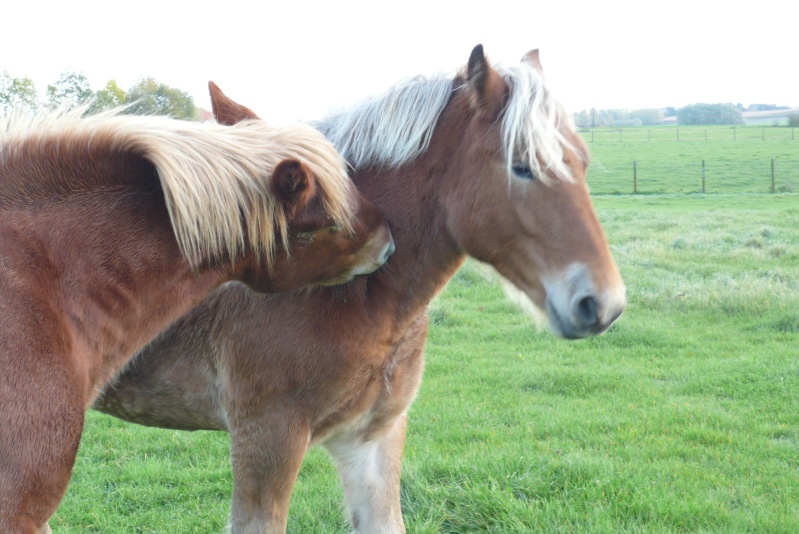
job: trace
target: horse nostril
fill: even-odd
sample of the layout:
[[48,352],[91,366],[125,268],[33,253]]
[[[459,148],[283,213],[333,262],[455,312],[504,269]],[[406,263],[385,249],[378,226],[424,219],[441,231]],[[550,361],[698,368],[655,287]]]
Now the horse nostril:
[[598,320],[597,309],[597,303],[595,298],[591,296],[586,296],[579,301],[577,311],[578,316],[583,325],[588,326],[592,326],[596,324]]
[[382,260],[384,264],[396,250],[395,242],[394,244],[393,239],[386,248],[385,248]]

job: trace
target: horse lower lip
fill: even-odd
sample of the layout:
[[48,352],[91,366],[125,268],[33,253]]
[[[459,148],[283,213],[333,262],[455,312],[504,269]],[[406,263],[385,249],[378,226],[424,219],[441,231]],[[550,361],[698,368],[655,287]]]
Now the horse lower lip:
[[352,273],[347,273],[333,279],[329,279],[321,282],[318,284],[323,287],[340,285],[349,282],[356,276]]
[[557,334],[566,339],[580,339],[588,336],[590,332],[578,330],[571,327],[563,320],[549,300],[546,300],[546,309],[550,324],[554,324],[555,328]]

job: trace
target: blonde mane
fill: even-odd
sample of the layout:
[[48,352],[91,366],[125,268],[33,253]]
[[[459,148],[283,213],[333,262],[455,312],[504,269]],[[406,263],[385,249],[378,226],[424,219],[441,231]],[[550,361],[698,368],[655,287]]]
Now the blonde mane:
[[[427,150],[439,117],[449,102],[454,91],[465,89],[462,73],[454,79],[443,76],[428,78],[418,77],[399,83],[382,96],[366,99],[349,110],[314,124],[340,150],[347,161],[356,167],[371,165],[400,166],[411,161]],[[527,161],[538,177],[547,179],[541,164],[561,179],[572,180],[571,170],[563,161],[564,149],[575,149],[564,132],[574,132],[574,126],[570,116],[559,102],[552,97],[544,79],[531,63],[526,60],[511,67],[495,67],[509,86],[509,97],[501,119],[504,150],[509,174],[520,157]]]
[[84,108],[68,112],[58,111],[36,115],[19,113],[0,119],[0,165],[15,153],[35,151],[46,158],[53,145],[70,152],[83,153],[103,146],[108,150],[138,154],[151,162],[156,168],[163,190],[171,221],[181,252],[194,267],[206,260],[227,257],[231,260],[246,253],[245,244],[256,254],[265,256],[271,264],[277,239],[288,246],[288,225],[283,206],[270,190],[270,179],[277,164],[284,159],[296,159],[308,166],[317,181],[317,190],[326,212],[338,225],[351,229],[352,193],[343,158],[319,132],[306,125],[299,124],[277,128],[268,126],[264,121],[247,121],[231,126],[180,121],[163,117],[121,115],[118,110],[83,118]]
[[557,178],[568,181],[574,180],[572,170],[563,160],[565,149],[576,152],[585,159],[585,154],[578,150],[568,138],[566,133],[576,133],[573,120],[562,104],[553,97],[544,78],[531,62],[525,59],[521,63],[508,67],[496,68],[510,87],[509,98],[504,111],[502,121],[502,129],[507,168],[510,175],[514,162],[514,156],[519,157],[528,164],[538,178],[545,181],[548,175],[543,170],[553,172]]
[[443,77],[431,78],[417,77],[397,84],[383,96],[366,99],[349,110],[314,124],[341,152],[345,159],[355,167],[363,167],[372,164],[398,167],[412,160],[427,149],[439,116],[449,101],[452,90],[452,80]]

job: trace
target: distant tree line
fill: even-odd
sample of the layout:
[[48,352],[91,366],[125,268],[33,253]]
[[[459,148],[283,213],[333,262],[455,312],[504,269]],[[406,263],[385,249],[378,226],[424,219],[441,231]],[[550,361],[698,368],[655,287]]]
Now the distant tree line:
[[47,108],[65,108],[69,109],[85,104],[89,104],[89,113],[94,113],[122,105],[127,103],[126,113],[133,114],[167,115],[178,119],[195,120],[196,108],[192,97],[186,92],[159,82],[151,77],[143,78],[126,91],[119,87],[115,80],[108,81],[102,90],[92,91],[85,75],[71,71],[65,71],[54,84],[48,85],[42,99],[31,78],[13,78],[5,71],[0,76],[0,111],[5,112],[15,108],[24,108],[32,110]]
[[679,124],[690,125],[730,125],[743,124],[743,118],[742,111],[737,107],[732,104],[710,104],[700,103],[686,106],[678,110],[677,119]]
[[[701,103],[689,105],[679,109],[671,108],[659,109],[655,108],[634,110],[633,111],[617,109],[613,110],[584,110],[574,115],[576,125],[581,128],[622,127],[635,127],[655,125],[660,124],[666,116],[676,116],[678,124],[689,125],[730,125],[743,124],[742,106],[730,104],[710,104]],[[774,109],[780,109],[774,105]]]
[[[782,106],[770,104],[750,104],[746,110],[747,111],[770,111],[779,110],[790,109],[789,106]],[[738,104],[739,109],[743,110],[742,104]]]
[[576,125],[581,128],[604,127],[635,127],[659,124],[664,119],[665,115],[664,110],[651,108],[653,109],[641,109],[632,111],[619,109],[611,110],[592,110],[588,111],[584,110],[574,115]]

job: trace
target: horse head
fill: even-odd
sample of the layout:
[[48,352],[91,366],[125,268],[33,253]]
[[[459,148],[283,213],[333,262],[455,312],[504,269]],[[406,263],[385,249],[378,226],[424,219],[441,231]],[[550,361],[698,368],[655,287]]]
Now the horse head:
[[[388,225],[379,210],[361,195],[353,185],[349,191],[352,214],[349,228],[343,228],[332,220],[326,209],[317,178],[306,163],[292,158],[281,161],[275,168],[270,182],[271,190],[283,208],[287,225],[281,253],[275,254],[270,272],[280,271],[284,274],[277,283],[262,276],[259,268],[244,267],[241,280],[256,289],[274,291],[309,285],[334,285],[346,282],[358,275],[371,273],[384,264],[395,248]],[[229,98],[213,82],[209,82],[213,113],[217,123],[231,126],[247,121],[261,121],[253,111]]]
[[[490,66],[479,44],[471,54],[465,71],[454,81],[458,87],[439,127],[451,128],[450,135],[459,145],[458,164],[448,170],[442,178],[447,192],[446,214],[449,227],[458,243],[472,256],[491,265],[540,310],[545,311],[551,331],[563,337],[577,338],[605,331],[622,312],[625,302],[625,288],[590,199],[586,178],[589,156],[587,147],[575,130],[568,114],[549,94],[537,50],[529,52],[516,67],[498,70]],[[457,116],[447,121],[448,112]]]

